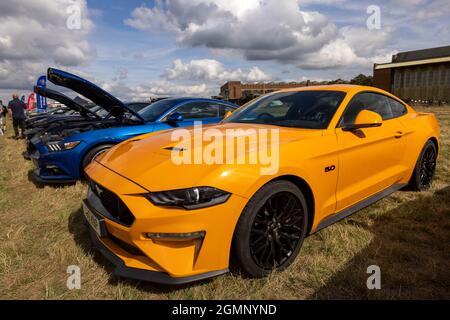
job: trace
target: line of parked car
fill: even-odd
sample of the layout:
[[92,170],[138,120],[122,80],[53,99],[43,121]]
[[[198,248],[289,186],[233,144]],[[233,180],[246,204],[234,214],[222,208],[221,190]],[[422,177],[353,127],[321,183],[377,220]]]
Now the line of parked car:
[[204,124],[219,123],[227,112],[235,110],[238,106],[219,100],[183,97],[179,98],[168,98],[151,103],[139,102],[125,103],[89,81],[72,74],[56,69],[48,68],[48,80],[54,84],[71,90],[83,96],[92,101],[92,105],[82,105],[58,91],[46,88],[35,87],[34,91],[38,94],[64,104],[65,108],[57,109],[45,114],[35,116],[27,120],[27,129],[25,133],[27,148],[24,157],[31,160],[35,163],[36,169],[33,174],[35,180],[42,183],[71,183],[83,178],[85,167],[95,158],[113,146],[123,141],[142,134],[175,128],[190,126],[196,121],[200,121]]

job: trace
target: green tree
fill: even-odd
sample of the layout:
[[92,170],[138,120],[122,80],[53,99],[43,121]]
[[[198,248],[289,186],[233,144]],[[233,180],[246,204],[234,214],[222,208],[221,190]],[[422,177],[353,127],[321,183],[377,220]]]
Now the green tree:
[[373,84],[373,77],[371,76],[367,76],[363,74],[359,74],[351,80],[350,79],[350,84],[361,85],[368,86],[372,86]]

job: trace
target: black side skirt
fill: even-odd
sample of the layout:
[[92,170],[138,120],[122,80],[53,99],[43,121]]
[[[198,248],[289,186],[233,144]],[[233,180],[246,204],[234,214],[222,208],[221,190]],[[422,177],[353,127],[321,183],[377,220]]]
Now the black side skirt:
[[328,217],[321,221],[316,229],[313,233],[320,231],[320,230],[333,224],[372,204],[380,200],[401,189],[408,184],[394,184],[394,185],[380,192],[373,195],[358,203],[335,214],[329,217]]

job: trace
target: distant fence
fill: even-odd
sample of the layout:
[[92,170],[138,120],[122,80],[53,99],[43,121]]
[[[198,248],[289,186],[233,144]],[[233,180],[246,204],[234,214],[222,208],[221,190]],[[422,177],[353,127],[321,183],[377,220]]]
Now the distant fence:
[[418,100],[408,99],[404,99],[405,102],[412,106],[432,107],[441,107],[450,106],[449,102],[448,101],[438,100],[431,100],[433,99],[427,100]]

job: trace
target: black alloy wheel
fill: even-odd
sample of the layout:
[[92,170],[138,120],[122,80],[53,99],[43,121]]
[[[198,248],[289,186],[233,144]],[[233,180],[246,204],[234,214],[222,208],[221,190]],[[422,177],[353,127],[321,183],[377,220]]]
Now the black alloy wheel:
[[283,180],[277,180],[268,183],[253,195],[243,210],[239,218],[233,237],[230,264],[236,269],[251,277],[261,277],[265,276],[274,270],[281,271],[290,265],[295,259],[299,252],[307,232],[308,220],[308,211],[304,195],[298,187],[291,182]]
[[295,249],[300,241],[304,226],[303,225],[304,214],[303,209],[299,200],[294,194],[286,192],[280,192],[270,197],[256,215],[250,233],[250,247],[253,259],[259,267],[269,270],[283,265],[289,258],[294,253]]
[[407,188],[408,190],[422,191],[426,190],[430,188],[433,180],[436,168],[437,156],[438,152],[436,146],[430,139],[424,146],[420,154],[415,167]]
[[429,145],[424,151],[421,162],[420,167],[420,181],[421,185],[425,188],[429,188],[433,179],[436,167],[436,151],[434,147]]

